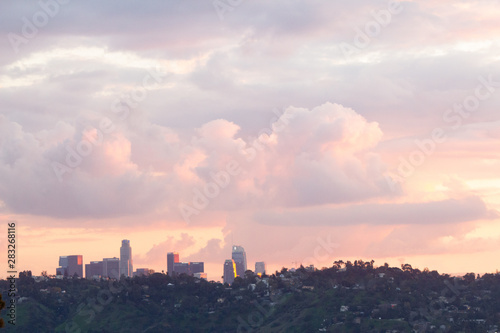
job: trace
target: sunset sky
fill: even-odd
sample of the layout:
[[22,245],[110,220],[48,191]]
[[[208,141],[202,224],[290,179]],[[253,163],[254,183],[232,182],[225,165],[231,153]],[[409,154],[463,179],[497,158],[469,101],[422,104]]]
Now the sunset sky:
[[181,261],[204,261],[209,280],[221,280],[224,260],[231,257],[231,244],[244,246],[250,270],[256,261],[265,261],[269,272],[299,264],[330,267],[335,260],[375,259],[375,265],[411,263],[414,267],[435,269],[442,273],[495,272],[500,264],[500,0],[436,1],[304,1],[300,0],[130,1],[89,1],[47,0],[29,2],[8,0],[0,2],[0,190],[0,247],[7,253],[7,221],[17,221],[17,269],[55,274],[59,255],[83,254],[84,263],[118,255],[122,238],[131,240],[134,267],[166,271],[166,252],[179,251]]

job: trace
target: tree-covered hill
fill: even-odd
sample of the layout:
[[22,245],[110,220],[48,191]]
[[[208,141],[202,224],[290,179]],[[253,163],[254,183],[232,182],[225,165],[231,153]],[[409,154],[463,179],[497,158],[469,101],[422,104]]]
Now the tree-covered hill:
[[[148,276],[129,278],[120,281],[108,280],[95,281],[75,278],[57,279],[53,278],[35,279],[26,271],[17,280],[16,326],[13,330],[3,309],[2,316],[6,324],[6,331],[27,332],[413,332],[495,332],[500,321],[500,274],[486,274],[480,277],[470,273],[458,279],[425,269],[421,271],[406,264],[399,268],[384,266],[374,267],[374,263],[359,261],[352,262],[336,261],[331,268],[319,270],[301,268],[295,271],[284,270],[259,278],[249,271],[230,286],[198,279],[184,275],[174,278],[158,273]],[[2,280],[0,284],[3,300],[7,300],[8,281]]]

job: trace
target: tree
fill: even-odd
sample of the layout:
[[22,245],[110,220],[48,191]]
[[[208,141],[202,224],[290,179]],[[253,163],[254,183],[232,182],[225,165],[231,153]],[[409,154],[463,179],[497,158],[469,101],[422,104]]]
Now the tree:
[[475,273],[468,273],[464,275],[463,278],[464,281],[469,284],[475,281]]
[[337,260],[336,262],[335,260],[333,267],[337,269],[338,270],[340,270],[344,264],[343,260]]
[[29,269],[28,271],[23,271],[19,273],[19,278],[30,278],[32,277],[32,273]]
[[408,272],[412,273],[413,271],[412,266],[409,264],[401,264],[401,268],[404,272]]
[[256,279],[254,273],[250,270],[246,270],[244,274],[244,279],[246,284],[253,283],[255,283]]

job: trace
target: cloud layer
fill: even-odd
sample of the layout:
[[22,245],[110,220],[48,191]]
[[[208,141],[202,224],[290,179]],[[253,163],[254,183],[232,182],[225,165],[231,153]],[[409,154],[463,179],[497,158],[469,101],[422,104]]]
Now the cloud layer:
[[[56,0],[29,4],[13,1],[0,2],[0,114],[0,220],[19,220],[27,229],[31,244],[26,253],[36,254],[51,239],[41,226],[58,228],[62,235],[82,227],[97,228],[108,237],[130,238],[138,232],[150,232],[141,236],[137,261],[161,267],[163,252],[180,248],[190,260],[206,260],[211,266],[228,257],[232,241],[246,247],[250,257],[280,265],[304,259],[322,265],[336,256],[376,256],[383,258],[447,256],[459,253],[472,256],[480,249],[484,258],[494,256],[500,232],[497,225],[500,206],[499,145],[500,65],[499,10],[494,1],[402,1],[392,6],[386,1],[325,2],[321,1],[244,1],[221,12],[212,1],[170,1],[162,3],[126,1],[117,3],[94,1],[60,3]],[[338,246],[329,252],[321,245],[325,236]],[[437,129],[446,139],[432,142]],[[77,243],[83,251],[90,234]],[[147,245],[146,238],[154,236],[155,242]]]

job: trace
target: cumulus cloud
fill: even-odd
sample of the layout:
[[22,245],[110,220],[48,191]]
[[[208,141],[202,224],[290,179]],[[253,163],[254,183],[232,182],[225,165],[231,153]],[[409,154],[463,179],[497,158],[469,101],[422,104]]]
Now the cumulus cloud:
[[[113,125],[114,131],[105,131],[112,126],[105,127],[76,125],[59,122],[53,128],[31,133],[17,123],[2,117],[2,199],[14,212],[64,217],[85,216],[101,217],[143,213],[178,203],[179,198],[189,200],[192,195],[191,189],[198,186],[202,189],[229,162],[235,160],[246,171],[230,180],[232,184],[221,192],[220,198],[215,198],[212,209],[233,209],[231,205],[238,202],[250,207],[263,204],[295,206],[358,201],[370,197],[385,196],[388,192],[383,179],[384,166],[379,156],[369,151],[381,140],[382,133],[377,124],[369,122],[353,110],[337,104],[327,103],[311,110],[290,107],[268,128],[264,129],[253,138],[245,140],[238,136],[239,126],[222,118],[202,125],[190,140],[183,140],[175,130],[144,121],[132,127]],[[249,195],[261,197],[253,202],[244,203]]]
[[[498,104],[500,100],[499,85],[455,130],[442,118],[446,111],[475,92],[479,76],[499,81],[498,8],[490,1],[437,1],[401,2],[402,10],[363,46],[347,57],[339,47],[342,42],[354,45],[358,32],[376,19],[373,14],[387,9],[387,1],[326,2],[322,1],[246,1],[220,17],[211,1],[169,1],[152,5],[130,1],[107,3],[92,0],[61,5],[56,16],[15,48],[9,40],[13,33],[23,37],[23,16],[32,21],[33,14],[42,10],[39,3],[0,2],[0,19],[0,48],[0,213],[23,217],[29,224],[50,223],[70,227],[85,221],[89,226],[105,222],[134,228],[134,216],[142,216],[143,225],[186,227],[178,205],[194,205],[192,201],[233,163],[239,169],[193,218],[187,229],[207,224],[225,227],[226,233],[254,235],[241,238],[242,246],[259,238],[272,245],[277,259],[289,260],[286,248],[292,243],[294,257],[314,250],[317,235],[334,230],[357,236],[346,237],[352,242],[372,243],[364,233],[377,236],[372,245],[387,254],[392,247],[406,253],[418,243],[401,240],[413,232],[420,241],[425,233],[414,232],[421,224],[433,237],[424,245],[438,252],[467,242],[442,241],[444,225],[473,225],[474,219],[493,220],[498,208]],[[391,190],[384,175],[417,148],[414,141],[425,139],[437,127],[446,129],[447,138],[401,186]],[[214,238],[199,255],[205,258],[211,250],[223,259],[230,241]],[[161,81],[145,86],[144,80],[157,67],[164,72]],[[338,253],[364,253],[344,242]],[[265,253],[254,243],[248,247],[261,258]],[[106,132],[99,125],[109,119],[114,128]],[[304,220],[318,230],[309,238]],[[234,216],[240,216],[248,225],[236,224]],[[462,183],[445,183],[451,175]],[[59,163],[59,177],[54,170],[54,162]],[[256,225],[268,234],[257,234]],[[125,116],[116,108],[130,111]]]

